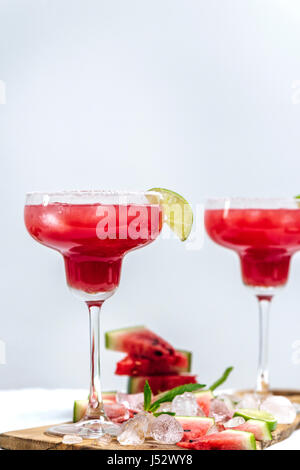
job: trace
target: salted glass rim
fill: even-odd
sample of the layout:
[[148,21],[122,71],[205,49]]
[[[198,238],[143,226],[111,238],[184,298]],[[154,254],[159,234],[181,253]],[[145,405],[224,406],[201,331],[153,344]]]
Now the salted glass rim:
[[114,190],[113,190],[65,190],[61,191],[42,191],[26,192],[26,198],[25,205],[31,205],[55,203],[83,204],[94,203],[119,203],[118,199],[123,198],[125,204],[149,204],[149,201],[145,199],[147,195],[152,195],[158,198],[158,203],[162,198],[162,194],[156,191],[151,190],[147,191]]
[[235,209],[233,208],[242,209],[287,209],[300,209],[300,201],[293,197],[229,197],[215,197],[211,198],[205,198],[205,209],[219,209],[228,208]]

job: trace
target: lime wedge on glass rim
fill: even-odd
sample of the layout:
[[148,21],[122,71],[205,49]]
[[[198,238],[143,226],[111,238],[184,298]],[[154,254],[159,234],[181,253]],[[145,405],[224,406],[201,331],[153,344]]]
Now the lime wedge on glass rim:
[[234,416],[238,416],[243,417],[247,422],[249,419],[253,419],[262,421],[266,422],[267,425],[270,431],[274,431],[275,430],[277,425],[277,421],[275,417],[271,414],[265,411],[256,409],[237,409],[234,414]]
[[[193,213],[191,207],[187,201],[182,196],[177,193],[167,189],[163,188],[150,188],[149,192],[153,191],[161,194],[162,198],[161,204],[163,208],[164,220],[174,233],[178,236],[181,241],[185,241],[189,236],[192,228],[193,222]],[[150,202],[152,201],[152,197],[150,193],[147,197]]]

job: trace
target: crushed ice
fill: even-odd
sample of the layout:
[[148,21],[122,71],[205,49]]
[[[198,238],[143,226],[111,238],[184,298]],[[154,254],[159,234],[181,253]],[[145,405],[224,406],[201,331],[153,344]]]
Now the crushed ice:
[[210,406],[210,411],[209,415],[214,418],[216,423],[220,423],[223,422],[228,421],[228,419],[232,418],[233,414],[233,410],[230,410],[227,406],[224,401],[217,398],[211,401]]
[[138,445],[143,444],[148,433],[150,422],[150,418],[148,413],[142,412],[125,422],[122,426],[121,432],[117,437],[118,442],[122,445]]
[[62,443],[65,444],[77,444],[82,442],[84,440],[79,435],[73,434],[67,434],[63,436]]
[[181,395],[177,395],[173,400],[172,402],[172,406],[171,410],[177,415],[184,416],[197,416],[198,410],[198,406],[196,398],[194,394],[189,392],[186,392]]
[[290,400],[283,396],[279,396],[271,395],[262,402],[260,409],[267,412],[271,413],[277,420],[278,424],[289,424],[293,423],[295,419],[297,414],[296,410],[294,406],[290,401]]
[[245,423],[245,419],[242,417],[237,416],[237,417],[232,418],[223,424],[224,427],[227,428],[234,428],[241,425]]
[[130,394],[119,392],[116,395],[116,402],[123,405],[128,409],[136,411],[141,411],[143,410],[144,400],[144,394],[142,393]]
[[172,416],[166,414],[162,414],[155,419],[152,423],[151,430],[151,436],[156,442],[164,444],[174,444],[178,442],[182,439],[184,432],[182,427],[180,423]]

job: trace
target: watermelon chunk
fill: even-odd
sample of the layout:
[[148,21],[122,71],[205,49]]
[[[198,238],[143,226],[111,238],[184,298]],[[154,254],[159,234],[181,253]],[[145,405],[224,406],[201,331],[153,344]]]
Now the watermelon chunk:
[[75,400],[73,408],[73,422],[77,422],[81,420],[84,416],[88,406],[88,401],[87,399],[85,400]]
[[105,344],[108,349],[124,352],[131,356],[142,358],[154,359],[165,357],[173,356],[175,352],[174,348],[166,341],[148,329],[143,326],[133,327],[110,331],[105,334]]
[[154,360],[143,358],[128,356],[118,362],[116,366],[115,374],[120,375],[136,376],[159,375],[170,375],[182,372],[189,372],[191,368],[191,359],[192,353],[187,351],[175,351],[175,355],[159,358]]
[[[126,409],[125,405],[112,402],[104,402],[104,410],[108,418],[116,422],[122,422],[128,419],[133,416],[133,413]],[[73,410],[73,422],[77,422],[84,418],[88,405],[88,400],[75,400]]]
[[204,390],[202,391],[194,392],[198,405],[202,410],[206,416],[209,416],[210,410],[210,405],[211,401],[214,397],[213,391],[209,390]]
[[184,433],[182,440],[184,441],[188,440],[195,439],[205,436],[208,431],[214,424],[214,420],[213,418],[194,416],[176,416],[175,417],[177,421],[179,421],[182,426]]
[[253,433],[256,440],[259,441],[268,441],[272,440],[272,436],[268,426],[266,422],[259,420],[254,420],[250,419],[243,424],[236,427],[234,429]]
[[188,449],[203,450],[256,450],[256,443],[255,438],[253,434],[248,432],[233,430],[227,430],[218,433],[212,434],[208,436],[195,440],[191,442],[181,442],[177,443],[178,446],[184,448]]
[[[84,400],[75,400],[73,408],[73,422],[76,422],[83,418],[85,414],[88,404],[88,399]],[[116,396],[117,392],[113,391],[109,392],[102,392],[102,396],[103,402],[104,404],[115,403],[116,401]]]
[[253,409],[240,409],[242,408],[238,409],[234,412],[234,416],[239,416],[243,417],[247,422],[249,419],[260,420],[266,423],[268,427],[271,432],[275,430],[277,426],[277,421],[275,417],[271,414],[263,410]]
[[117,392],[115,391],[109,391],[107,392],[102,392],[102,398],[104,403],[109,402],[116,402],[116,396]]
[[156,376],[134,377],[130,377],[128,384],[128,393],[136,393],[143,392],[146,379],[148,382],[154,395],[156,395],[160,393],[171,389],[180,385],[191,383],[197,383],[196,375],[186,374],[180,374],[178,375],[164,375]]

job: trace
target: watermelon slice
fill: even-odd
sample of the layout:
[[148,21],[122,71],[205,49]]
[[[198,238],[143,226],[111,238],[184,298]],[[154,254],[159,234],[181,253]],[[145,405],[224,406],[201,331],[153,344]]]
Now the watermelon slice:
[[266,422],[259,420],[254,420],[250,419],[243,424],[236,427],[234,429],[253,433],[256,440],[259,441],[268,441],[272,440],[272,436],[268,426]]
[[275,417],[271,414],[263,410],[253,409],[240,409],[242,408],[235,410],[234,416],[239,416],[243,417],[247,422],[249,419],[260,420],[266,423],[270,431],[271,432],[275,430],[277,426],[277,421]]
[[[112,402],[104,402],[104,410],[109,419],[113,420],[115,422],[122,422],[128,419],[133,416],[133,413],[126,409],[125,405]],[[77,422],[84,418],[88,405],[88,400],[77,400],[74,402],[73,413],[73,422]]]
[[214,397],[213,391],[209,390],[204,390],[202,391],[194,392],[198,405],[202,410],[206,416],[209,416],[210,409],[210,405],[211,401]]
[[134,377],[130,377],[128,384],[128,393],[136,393],[143,392],[146,380],[147,380],[151,388],[153,394],[156,395],[160,393],[171,389],[180,385],[191,383],[197,383],[196,375],[186,374],[180,374],[178,375],[164,375],[156,376]]
[[191,359],[192,353],[187,351],[175,351],[174,355],[166,357],[158,358],[154,360],[143,358],[128,356],[118,362],[116,366],[115,374],[118,375],[139,376],[156,375],[170,375],[185,372],[189,372],[191,369]]
[[188,449],[203,450],[256,450],[256,443],[255,438],[253,434],[248,432],[233,430],[227,430],[219,433],[212,434],[208,436],[195,440],[191,442],[181,442],[177,443],[178,446],[184,448]]
[[109,391],[107,392],[102,392],[102,398],[104,403],[109,402],[116,402],[116,396],[117,392],[115,391]]
[[142,358],[154,359],[173,356],[175,352],[174,348],[169,343],[148,329],[143,326],[133,327],[110,331],[105,334],[105,344],[108,349],[124,352],[131,356]]
[[81,420],[84,416],[87,409],[88,404],[88,400],[75,400],[73,408],[73,422],[77,422]]
[[[84,400],[75,400],[73,408],[73,422],[76,422],[83,418],[87,408],[88,404],[88,399]],[[109,392],[102,392],[102,396],[103,402],[104,404],[115,403],[116,401],[116,396],[117,392],[113,391]]]
[[194,416],[176,416],[175,417],[177,421],[179,421],[182,426],[184,433],[182,440],[184,441],[188,440],[195,439],[205,436],[207,432],[214,424],[214,420],[213,418]]

